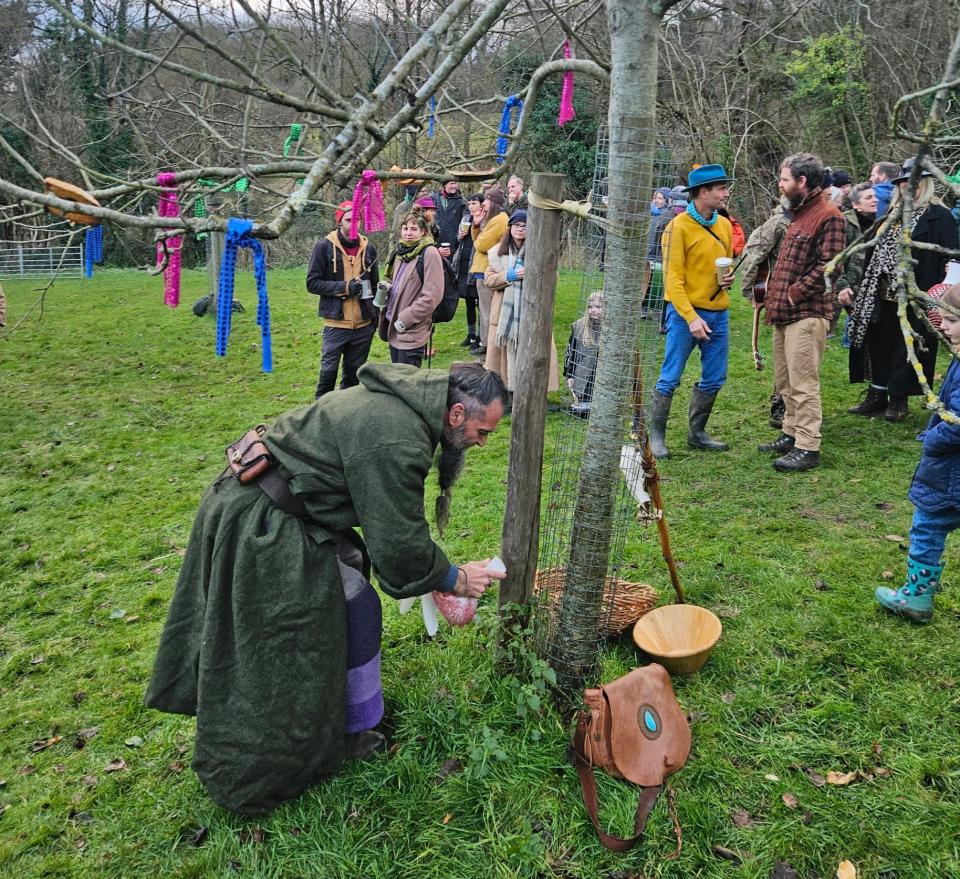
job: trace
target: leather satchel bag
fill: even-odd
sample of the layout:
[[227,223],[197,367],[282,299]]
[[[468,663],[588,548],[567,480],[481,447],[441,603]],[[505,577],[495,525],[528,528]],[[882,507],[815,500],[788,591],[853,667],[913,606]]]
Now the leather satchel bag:
[[269,468],[272,462],[272,457],[262,438],[268,428],[261,424],[245,433],[240,439],[226,448],[226,453],[228,468],[232,475],[242,484],[247,484],[256,480]]
[[[659,664],[651,664],[635,670],[603,686],[585,691],[584,698],[588,710],[580,712],[573,740],[573,755],[580,781],[585,806],[602,844],[613,851],[628,851],[642,838],[648,817],[667,777],[683,765],[689,753],[691,742],[689,724],[674,695],[668,672]],[[599,825],[597,790],[592,767],[598,767],[614,777],[624,779],[642,787],[635,818],[635,836],[624,839],[606,834]]]

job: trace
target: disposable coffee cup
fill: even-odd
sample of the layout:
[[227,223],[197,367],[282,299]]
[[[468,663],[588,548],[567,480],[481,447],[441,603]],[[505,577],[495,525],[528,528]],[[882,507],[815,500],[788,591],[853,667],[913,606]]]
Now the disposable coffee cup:
[[722,284],[732,268],[733,260],[727,257],[720,257],[715,260],[717,283]]

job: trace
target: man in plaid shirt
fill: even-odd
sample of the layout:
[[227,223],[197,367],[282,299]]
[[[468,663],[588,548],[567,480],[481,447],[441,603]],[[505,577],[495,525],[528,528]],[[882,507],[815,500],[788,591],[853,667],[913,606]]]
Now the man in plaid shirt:
[[836,309],[835,297],[827,293],[824,276],[826,263],[845,248],[845,227],[842,215],[822,189],[824,166],[817,156],[796,153],[786,158],[780,168],[779,188],[785,208],[791,211],[793,218],[785,234],[776,263],[768,280],[766,296],[766,322],[774,327],[774,363],[776,391],[783,395],[786,407],[781,434],[775,441],[758,446],[760,451],[779,453],[772,466],[780,472],[798,472],[819,466],[822,416],[819,373],[828,327]]

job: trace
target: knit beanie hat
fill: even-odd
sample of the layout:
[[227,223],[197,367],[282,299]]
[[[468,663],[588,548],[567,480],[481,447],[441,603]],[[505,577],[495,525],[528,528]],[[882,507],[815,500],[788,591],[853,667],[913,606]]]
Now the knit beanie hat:
[[501,209],[503,209],[505,202],[504,194],[499,185],[494,185],[487,190],[484,197],[492,204]]
[[352,201],[342,201],[335,211],[335,222],[338,227],[341,223],[343,217],[347,211],[352,211],[353,205]]
[[516,224],[522,223],[526,224],[527,220],[527,212],[523,210],[516,210],[510,217],[508,225],[512,226]]

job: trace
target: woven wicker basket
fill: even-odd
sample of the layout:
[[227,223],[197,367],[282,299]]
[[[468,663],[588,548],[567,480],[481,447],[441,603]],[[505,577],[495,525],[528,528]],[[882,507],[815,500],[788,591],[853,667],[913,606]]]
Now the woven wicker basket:
[[[646,584],[607,577],[600,615],[600,634],[605,637],[617,636],[633,625],[638,619],[657,605],[658,594],[654,588]],[[550,616],[550,628],[554,628],[560,607],[560,600],[564,590],[565,570],[559,566],[537,571],[534,587],[534,596],[539,599],[545,590],[547,594],[545,604]]]

